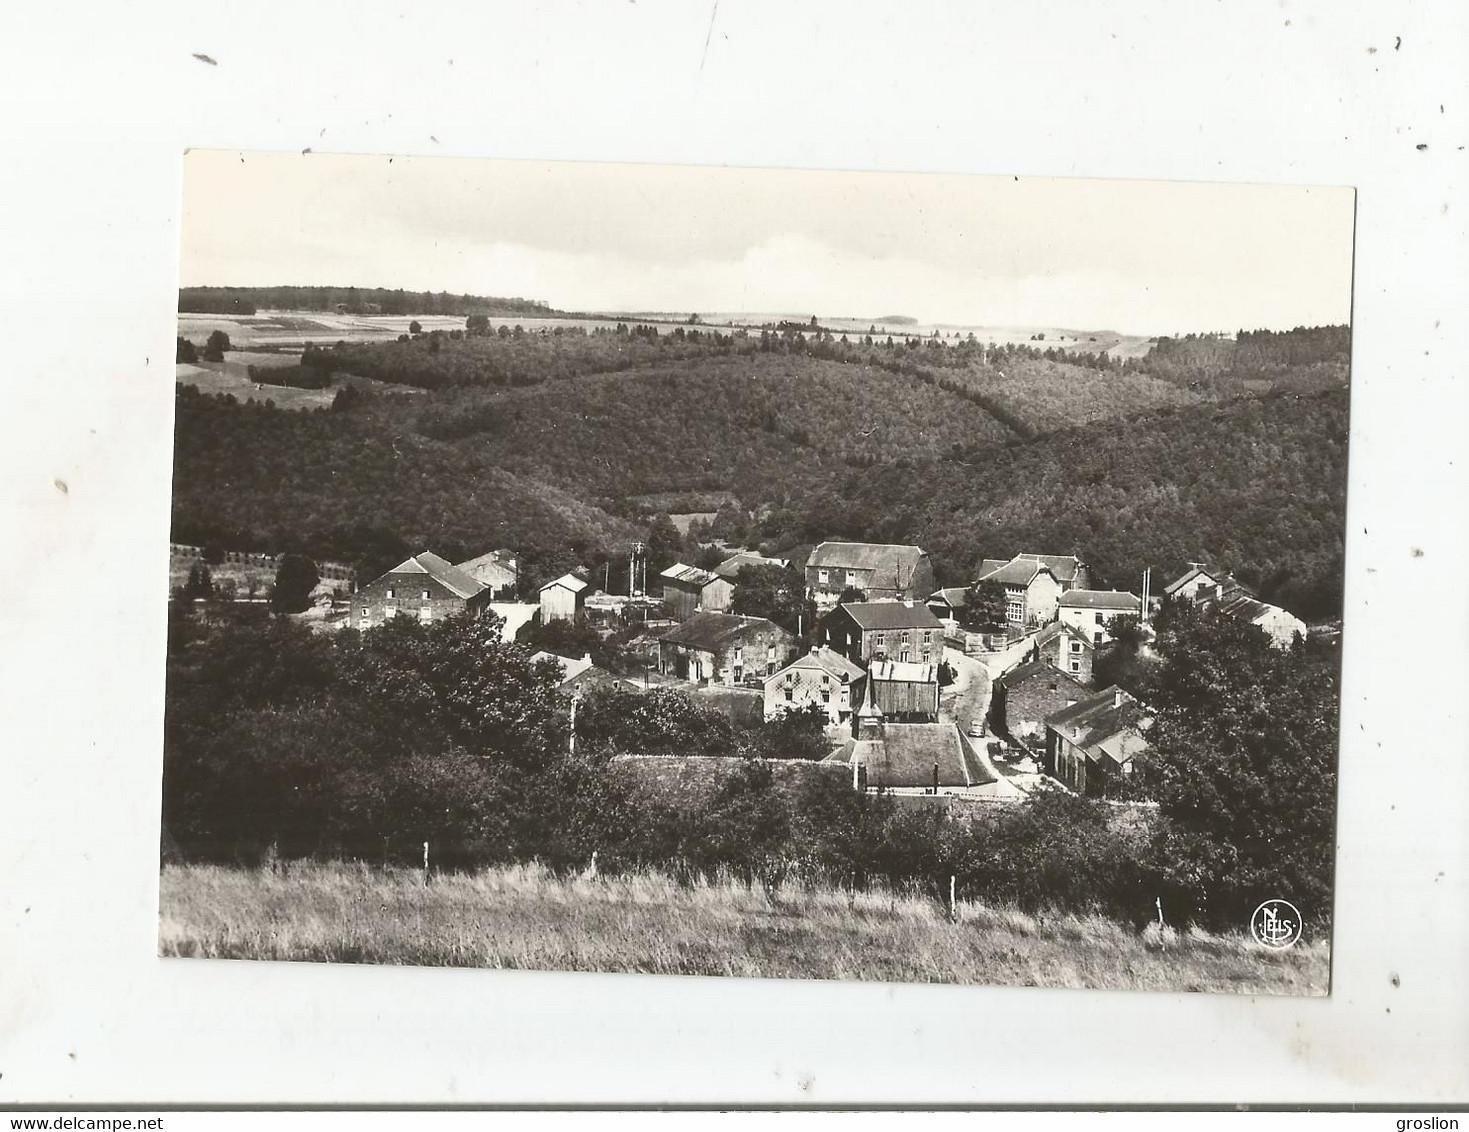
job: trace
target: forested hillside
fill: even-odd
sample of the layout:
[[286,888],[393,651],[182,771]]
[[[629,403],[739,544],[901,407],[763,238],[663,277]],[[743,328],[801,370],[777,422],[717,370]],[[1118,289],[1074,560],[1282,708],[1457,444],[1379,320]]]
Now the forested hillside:
[[541,302],[520,298],[487,297],[377,288],[303,286],[275,286],[271,287],[189,287],[180,289],[178,310],[182,313],[253,314],[259,309],[317,311],[330,311],[342,306],[354,314],[465,316],[478,313],[511,317],[543,317],[562,313]]

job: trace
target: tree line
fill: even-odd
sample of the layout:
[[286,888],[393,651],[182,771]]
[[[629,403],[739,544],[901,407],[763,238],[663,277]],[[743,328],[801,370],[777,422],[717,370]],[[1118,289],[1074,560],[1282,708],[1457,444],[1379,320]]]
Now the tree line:
[[269,287],[180,287],[178,312],[252,316],[259,310],[333,311],[340,307],[353,314],[464,316],[480,314],[507,317],[552,317],[566,314],[538,300],[515,297],[487,297],[462,294],[405,291],[401,289],[318,286],[277,286]]

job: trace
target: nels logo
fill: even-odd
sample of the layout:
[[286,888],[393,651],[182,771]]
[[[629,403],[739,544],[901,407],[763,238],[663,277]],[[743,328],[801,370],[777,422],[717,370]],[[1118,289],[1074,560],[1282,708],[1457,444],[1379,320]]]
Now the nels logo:
[[1302,928],[1302,919],[1297,909],[1287,901],[1278,899],[1264,901],[1253,913],[1250,923],[1252,933],[1258,942],[1268,947],[1279,949],[1289,948],[1300,939]]

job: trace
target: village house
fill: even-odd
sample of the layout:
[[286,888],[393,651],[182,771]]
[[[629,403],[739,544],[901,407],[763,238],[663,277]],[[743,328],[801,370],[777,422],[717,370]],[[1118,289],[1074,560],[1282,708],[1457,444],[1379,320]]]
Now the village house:
[[531,656],[532,662],[553,661],[560,667],[562,676],[557,691],[575,694],[594,684],[608,682],[617,678],[612,674],[594,664],[589,653],[578,659],[565,657],[546,651],[538,651]]
[[927,606],[934,615],[944,622],[947,628],[957,628],[964,615],[964,611],[967,606],[967,587],[947,587],[936,590],[926,602]]
[[733,590],[733,583],[713,572],[679,562],[661,572],[662,586],[662,598],[672,618],[681,621],[700,611],[723,612],[729,608]]
[[764,715],[768,720],[787,710],[798,710],[813,704],[820,705],[826,712],[830,723],[834,725],[849,720],[855,704],[860,703],[861,691],[868,676],[861,667],[840,654],[826,648],[814,647],[808,652],[799,656],[785,667],[764,679]]
[[1029,660],[1045,661],[1084,685],[1091,686],[1094,648],[1087,635],[1061,620],[1048,625],[1033,635]]
[[890,724],[871,698],[871,684],[855,715],[851,739],[829,760],[850,766],[855,783],[861,787],[935,791],[982,786],[994,780],[966,751],[954,722]]
[[694,682],[736,686],[751,678],[764,678],[776,672],[787,662],[795,640],[789,632],[765,618],[740,616],[715,612],[698,612],[659,638],[659,672]]
[[866,664],[875,656],[904,662],[937,663],[942,660],[943,640],[943,625],[926,606],[912,601],[847,602],[835,608],[821,623],[821,643],[858,663]]
[[724,560],[714,569],[715,573],[731,582],[737,582],[739,572],[747,566],[756,567],[767,567],[772,566],[784,569],[790,568],[789,559],[768,557],[747,551],[741,551]]
[[396,616],[410,616],[422,622],[433,622],[461,613],[477,614],[488,605],[491,595],[489,589],[436,554],[424,551],[409,558],[359,590],[351,599],[349,622],[353,628],[365,629]]
[[1092,695],[1050,716],[1046,723],[1045,771],[1081,795],[1104,797],[1115,791],[1121,776],[1132,774],[1135,758],[1149,749],[1145,734],[1153,722],[1150,711],[1124,690],[1114,687]]
[[1019,556],[1007,562],[994,565],[994,560],[985,560],[978,582],[994,582],[1004,587],[1006,598],[1006,621],[1012,634],[1023,633],[1027,627],[1044,625],[1055,619],[1058,601],[1063,589],[1061,582],[1039,556]]
[[997,730],[1003,730],[1016,742],[1035,749],[1044,748],[1046,740],[1046,722],[1050,717],[1090,696],[1090,690],[1072,676],[1045,660],[1035,660],[1024,664],[995,680],[992,685],[991,718]]
[[1187,601],[1198,607],[1213,607],[1228,615],[1255,625],[1270,637],[1272,645],[1278,648],[1289,648],[1298,633],[1303,639],[1308,633],[1308,628],[1302,620],[1281,607],[1260,600],[1254,591],[1227,572],[1192,563],[1189,571],[1165,588],[1166,597]]
[[923,600],[934,588],[933,570],[927,553],[918,547],[905,545],[843,542],[822,542],[812,550],[806,564],[806,593],[822,612],[831,609],[845,590],[854,589],[862,592],[868,600]]
[[513,595],[517,584],[519,575],[517,558],[514,551],[501,549],[456,564],[456,567],[492,591],[496,598]]
[[1084,589],[1073,589],[1061,595],[1058,602],[1058,620],[1090,638],[1093,645],[1098,646],[1110,643],[1113,639],[1111,624],[1118,617],[1141,617],[1141,600],[1131,593]]
[[1089,588],[1091,579],[1089,567],[1074,555],[1052,555],[1021,553],[1008,560],[992,559],[982,559],[978,573],[980,578],[1013,563],[1035,563],[1046,567],[1057,582],[1063,592],[1078,588]]
[[939,707],[939,685],[937,664],[927,662],[907,662],[899,660],[873,659],[868,670],[869,698],[886,718],[910,722],[920,720],[932,722],[937,720]]
[[546,624],[557,620],[578,621],[583,610],[589,583],[573,573],[568,573],[540,587],[539,596],[541,623]]

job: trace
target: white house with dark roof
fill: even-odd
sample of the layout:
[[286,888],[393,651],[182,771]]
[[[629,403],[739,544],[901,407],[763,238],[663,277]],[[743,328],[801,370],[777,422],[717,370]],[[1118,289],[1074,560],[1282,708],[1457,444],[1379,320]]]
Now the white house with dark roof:
[[866,674],[862,668],[839,653],[827,648],[815,647],[766,678],[764,684],[764,715],[768,720],[788,710],[798,710],[814,704],[822,707],[833,725],[847,720],[860,700]]
[[1240,582],[1229,572],[1194,562],[1188,571],[1164,589],[1165,595],[1176,600],[1185,600],[1196,606],[1213,607],[1230,616],[1249,622],[1266,633],[1276,648],[1288,648],[1299,634],[1303,639],[1309,630],[1302,620],[1283,608],[1260,600],[1254,590]]
[[995,560],[985,560],[981,567],[982,572],[976,581],[997,583],[1004,588],[1006,597],[1006,620],[1012,630],[1023,630],[1030,626],[1043,625],[1055,619],[1058,601],[1064,590],[1062,584],[1048,565],[1041,561],[1039,556],[1019,556],[1007,562],[999,563]]
[[1141,601],[1137,596],[1126,592],[1083,589],[1075,589],[1062,594],[1058,601],[1058,620],[1085,635],[1095,647],[1106,644],[1113,639],[1111,628],[1112,622],[1120,616],[1140,617]]
[[982,559],[978,573],[980,578],[1013,562],[1030,562],[1045,566],[1051,573],[1064,592],[1071,589],[1089,587],[1091,579],[1089,567],[1075,555],[1054,555],[1021,553],[1008,560],[994,559]]
[[407,616],[426,623],[462,613],[477,614],[488,605],[492,593],[488,588],[438,555],[425,550],[410,557],[361,589],[352,598],[348,623],[354,628],[366,629],[395,617]]
[[827,541],[820,543],[811,551],[806,564],[806,593],[822,611],[831,610],[844,590],[859,589],[869,600],[925,600],[934,589],[934,576],[928,554],[919,547],[909,545]]

